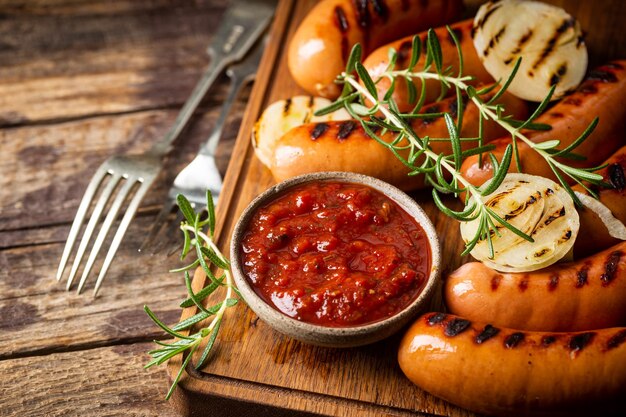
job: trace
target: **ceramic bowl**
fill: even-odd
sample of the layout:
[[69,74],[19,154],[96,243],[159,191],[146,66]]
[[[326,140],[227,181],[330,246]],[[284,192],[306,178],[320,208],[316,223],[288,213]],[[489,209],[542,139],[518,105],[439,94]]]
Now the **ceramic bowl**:
[[[420,206],[409,196],[394,186],[369,176],[344,172],[322,172],[303,175],[286,180],[270,188],[253,200],[242,214],[235,227],[231,241],[230,254],[232,272],[237,286],[244,300],[260,319],[280,333],[309,344],[330,347],[351,347],[373,343],[392,335],[427,308],[439,280],[441,264],[440,248],[435,229],[430,220]],[[425,232],[431,249],[431,270],[423,290],[412,303],[391,317],[368,324],[346,327],[330,327],[304,322],[290,317],[277,310],[258,295],[252,287],[243,270],[240,254],[241,242],[250,220],[256,209],[269,203],[286,190],[302,183],[328,180],[362,184],[370,187],[382,193],[394,201],[418,222]]]

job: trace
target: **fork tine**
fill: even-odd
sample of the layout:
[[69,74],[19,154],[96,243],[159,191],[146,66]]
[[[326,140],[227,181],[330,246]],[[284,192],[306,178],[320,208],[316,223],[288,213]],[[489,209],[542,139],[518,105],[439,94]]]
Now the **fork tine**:
[[95,173],[84,194],[71,227],[56,275],[56,280],[60,281],[66,266],[68,260],[75,243],[78,234],[82,225],[88,209],[93,198],[102,181],[107,173],[107,171],[102,165]]
[[154,222],[148,235],[144,240],[139,248],[139,252],[143,252],[146,250],[150,243],[154,241],[159,233],[166,225],[166,220],[169,215],[172,211],[176,204],[174,200],[168,198],[164,203],[162,208]]
[[81,239],[68,279],[66,286],[66,290],[69,290],[77,272],[92,235],[104,209],[121,177],[120,175],[113,175],[100,195],[93,212]]
[[[142,182],[139,188],[130,202],[125,214],[114,237],[99,274],[96,282],[93,295],[96,296],[104,278],[129,225],[135,214],[141,201],[151,185],[152,181],[145,182]],[[82,285],[79,289],[79,294],[82,287]]]
[[136,181],[127,179],[120,191],[117,195],[102,225],[92,249],[84,269],[79,283],[78,290],[79,294],[83,286],[96,259],[100,249],[112,224],[116,218],[121,207],[126,198]]

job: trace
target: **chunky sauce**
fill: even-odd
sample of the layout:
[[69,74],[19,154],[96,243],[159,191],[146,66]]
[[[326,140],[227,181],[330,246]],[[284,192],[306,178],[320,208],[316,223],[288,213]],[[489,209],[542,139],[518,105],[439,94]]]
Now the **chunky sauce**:
[[411,303],[423,289],[430,271],[430,250],[425,232],[402,208],[381,193],[364,185],[336,182],[319,182],[303,184],[290,189],[277,199],[256,211],[252,217],[242,243],[242,263],[247,277],[258,294],[282,313],[301,321],[333,327],[361,325],[384,319],[395,314]]

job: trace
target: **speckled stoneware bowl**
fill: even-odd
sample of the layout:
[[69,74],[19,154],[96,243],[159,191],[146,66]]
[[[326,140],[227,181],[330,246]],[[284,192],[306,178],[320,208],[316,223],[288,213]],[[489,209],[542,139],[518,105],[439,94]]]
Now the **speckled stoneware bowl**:
[[[427,307],[439,280],[441,264],[440,248],[435,229],[430,220],[420,206],[409,196],[394,186],[369,176],[344,172],[323,172],[302,175],[282,182],[267,190],[251,202],[242,214],[234,229],[230,249],[231,269],[238,289],[249,307],[267,324],[281,333],[306,343],[329,347],[351,347],[374,343],[395,333]],[[430,246],[431,256],[431,270],[423,290],[411,304],[396,314],[386,319],[363,325],[348,327],[329,327],[308,323],[294,319],[282,313],[264,301],[254,290],[244,273],[240,256],[241,241],[251,218],[258,207],[266,205],[289,188],[306,182],[329,181],[363,184],[377,190],[393,200],[418,222],[425,232]]]

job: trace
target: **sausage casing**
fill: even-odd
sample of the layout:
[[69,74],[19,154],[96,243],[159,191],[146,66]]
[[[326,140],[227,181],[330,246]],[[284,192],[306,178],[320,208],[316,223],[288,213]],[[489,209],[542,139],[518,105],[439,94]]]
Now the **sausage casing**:
[[[387,69],[389,64],[388,51],[393,48],[398,54],[394,70],[404,70],[409,64],[412,52],[412,35],[408,37],[394,41],[375,50],[364,60],[363,64],[374,81],[379,79]],[[463,73],[475,77],[474,83],[492,83],[493,79],[484,68],[475,50],[471,37],[473,20],[471,19],[451,24],[450,28],[454,33],[459,43],[463,56]],[[456,45],[445,26],[435,29],[435,33],[439,39],[442,52],[442,68],[451,67],[454,75],[458,70],[459,61]],[[408,88],[405,80],[397,80],[392,96],[401,112],[410,111],[415,104],[409,102]],[[432,103],[440,94],[440,82],[436,80],[427,80],[426,85],[426,92],[425,103]],[[419,34],[422,46],[422,55],[415,67],[415,71],[421,71],[424,66],[427,31]],[[391,83],[388,78],[381,78],[376,85],[379,97],[383,97],[389,88]],[[421,88],[421,82],[418,78],[413,80],[418,92]]]
[[310,94],[331,98],[338,97],[341,88],[333,82],[345,68],[350,51],[356,43],[361,44],[365,56],[374,49],[395,39],[455,20],[462,9],[462,0],[369,0],[322,0],[307,15],[297,29],[290,43],[288,53],[288,67],[295,81]]
[[[530,140],[536,143],[554,139],[560,140],[559,149],[563,149],[575,141],[585,130],[597,115],[600,122],[591,134],[574,152],[584,156],[585,160],[580,161],[561,159],[565,164],[576,167],[592,167],[598,165],[624,144],[623,134],[626,129],[626,108],[623,104],[623,98],[626,94],[626,59],[607,64],[589,72],[584,80],[574,93],[566,97],[545,113],[536,119],[536,123],[545,123],[552,126],[552,130],[527,132]],[[543,158],[525,143],[518,141],[522,172],[529,174],[542,176],[556,180],[552,171]],[[477,156],[469,156],[464,162],[461,168],[462,175],[474,185],[481,185],[492,177],[493,173],[491,163],[488,158],[484,158],[481,167]],[[492,152],[500,161],[505,149],[511,142],[511,138],[504,138],[491,142],[496,147]],[[510,165],[510,171],[516,170],[515,162]]]
[[[597,172],[610,187],[609,188],[590,186],[598,195],[599,201],[605,205],[617,219],[626,225],[626,146],[624,146],[603,163],[607,166]],[[580,222],[579,239],[575,241],[574,253],[577,257],[589,255],[618,243],[617,239],[610,236],[606,226],[596,213],[588,209],[583,209],[579,211]],[[573,187],[574,191],[586,192],[581,185]]]
[[574,331],[626,325],[626,242],[622,242],[590,257],[567,263],[556,264],[542,270],[526,273],[500,273],[479,262],[466,263],[446,277],[444,287],[444,299],[450,312],[476,321],[488,321],[495,325],[520,329],[543,331]]
[[624,390],[626,383],[626,328],[613,328],[587,332],[559,333],[524,332],[466,320],[456,316],[439,313],[429,313],[419,318],[406,333],[400,344],[398,358],[401,369],[409,379],[427,392],[474,412],[502,416],[542,415],[553,416],[563,414],[604,415],[600,411],[623,416]]
[[[423,176],[408,176],[409,170],[393,153],[375,140],[370,138],[358,122],[352,120],[321,123],[308,123],[292,129],[277,141],[272,152],[274,156],[270,168],[275,178],[280,181],[294,176],[312,172],[327,171],[348,171],[373,176],[393,184],[405,190],[420,188],[424,186]],[[411,125],[419,137],[428,136],[433,139],[450,137],[444,119],[440,116],[435,118],[421,119],[412,119]],[[478,110],[471,101],[464,105],[462,137],[476,137],[478,132]],[[422,109],[423,113],[450,113],[454,119],[458,116],[457,102],[453,96],[439,102],[430,104]],[[521,100],[509,94],[505,93],[500,100],[516,117],[523,117],[527,112],[526,104]],[[485,142],[501,136],[504,129],[491,121],[484,122],[483,137]],[[433,140],[430,145],[434,152],[448,154],[452,152],[450,142]],[[387,142],[391,142],[395,136],[388,132],[380,138]],[[463,149],[477,144],[474,142],[462,142]]]

